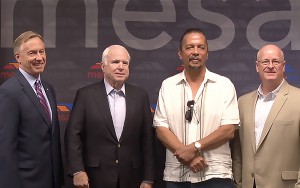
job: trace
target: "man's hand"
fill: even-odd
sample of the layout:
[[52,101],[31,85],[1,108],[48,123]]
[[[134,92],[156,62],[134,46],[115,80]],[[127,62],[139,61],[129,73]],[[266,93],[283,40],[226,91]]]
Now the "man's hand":
[[152,186],[153,188],[152,183],[150,183],[142,182],[140,186],[140,188],[152,188]]
[[73,183],[76,188],[89,188],[88,177],[86,173],[87,172],[82,171],[78,173],[79,174],[74,175],[73,179]]
[[180,163],[181,163],[188,166],[196,156],[197,154],[198,156],[198,152],[194,146],[194,143],[187,145],[183,145],[176,150],[174,154]]
[[202,171],[209,166],[207,164],[203,157],[199,155],[200,156],[197,156],[193,159],[189,165],[190,169],[195,173],[200,172],[198,171]]

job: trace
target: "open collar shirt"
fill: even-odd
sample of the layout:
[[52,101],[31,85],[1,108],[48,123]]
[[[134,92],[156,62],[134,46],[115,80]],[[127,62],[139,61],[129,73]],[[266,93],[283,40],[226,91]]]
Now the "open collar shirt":
[[263,93],[262,89],[262,85],[260,85],[257,91],[258,95],[258,97],[255,109],[255,134],[256,148],[257,148],[265,123],[270,111],[276,97],[282,85],[283,81],[282,81],[280,85],[274,90],[265,95]]
[[125,90],[125,84],[123,84],[120,90],[118,90],[114,88],[104,79],[104,82],[108,99],[109,103],[110,110],[113,122],[116,135],[119,141],[123,130],[125,119],[126,113],[126,109]]
[[[235,88],[231,81],[227,78],[211,72],[206,68],[205,78],[194,99],[195,103],[194,107],[193,118],[191,122],[186,121],[184,115],[187,109],[187,101],[192,100],[192,92],[190,87],[185,78],[184,71],[164,80],[161,87],[154,117],[154,127],[162,126],[167,128],[176,135],[179,140],[184,144],[188,144],[207,136],[222,125],[233,124],[239,124],[239,116],[237,100]],[[164,174],[164,180],[168,181],[181,182],[188,181],[194,183],[199,182],[213,178],[232,178],[232,164],[229,144],[228,142],[223,145],[213,150],[203,152],[204,157],[208,164],[208,167],[205,171],[194,173],[186,166],[180,163],[170,150],[166,150],[166,160]]]

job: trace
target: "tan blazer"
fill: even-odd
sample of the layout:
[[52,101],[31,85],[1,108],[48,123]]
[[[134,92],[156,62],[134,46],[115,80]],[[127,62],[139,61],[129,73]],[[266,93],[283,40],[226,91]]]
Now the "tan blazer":
[[238,132],[239,136],[235,137],[233,145],[233,173],[237,187],[248,188],[253,188],[254,180],[257,188],[300,188],[300,89],[289,85],[285,80],[275,100],[268,116],[257,148],[255,142],[254,123],[255,115],[255,107],[258,95],[256,90],[239,98],[239,107],[241,124]]

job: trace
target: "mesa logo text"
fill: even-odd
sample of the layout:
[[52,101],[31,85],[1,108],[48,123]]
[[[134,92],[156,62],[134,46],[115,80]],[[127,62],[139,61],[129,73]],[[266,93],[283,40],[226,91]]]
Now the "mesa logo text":
[[3,67],[2,68],[0,74],[0,79],[4,79],[5,80],[10,78],[15,75],[15,71],[19,68],[19,63],[14,61],[12,61],[10,62]]
[[103,73],[101,67],[101,63],[99,62],[95,63],[94,65],[90,66],[89,71],[87,73],[87,78],[91,78],[94,79],[94,78],[96,79],[103,78]]

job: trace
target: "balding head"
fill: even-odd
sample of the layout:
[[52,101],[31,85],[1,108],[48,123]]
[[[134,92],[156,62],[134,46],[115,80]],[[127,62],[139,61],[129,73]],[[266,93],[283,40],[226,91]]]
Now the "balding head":
[[272,91],[278,87],[283,80],[285,76],[285,65],[286,63],[284,59],[284,55],[282,50],[277,46],[272,44],[271,44],[263,46],[258,52],[257,54],[256,69],[258,73],[262,82],[262,89],[264,94],[266,94]]
[[277,54],[279,59],[277,60],[284,61],[284,54],[282,50],[277,46],[272,44],[269,44],[264,46],[258,51],[257,56],[257,61],[261,61],[262,60],[264,55],[269,54]]

